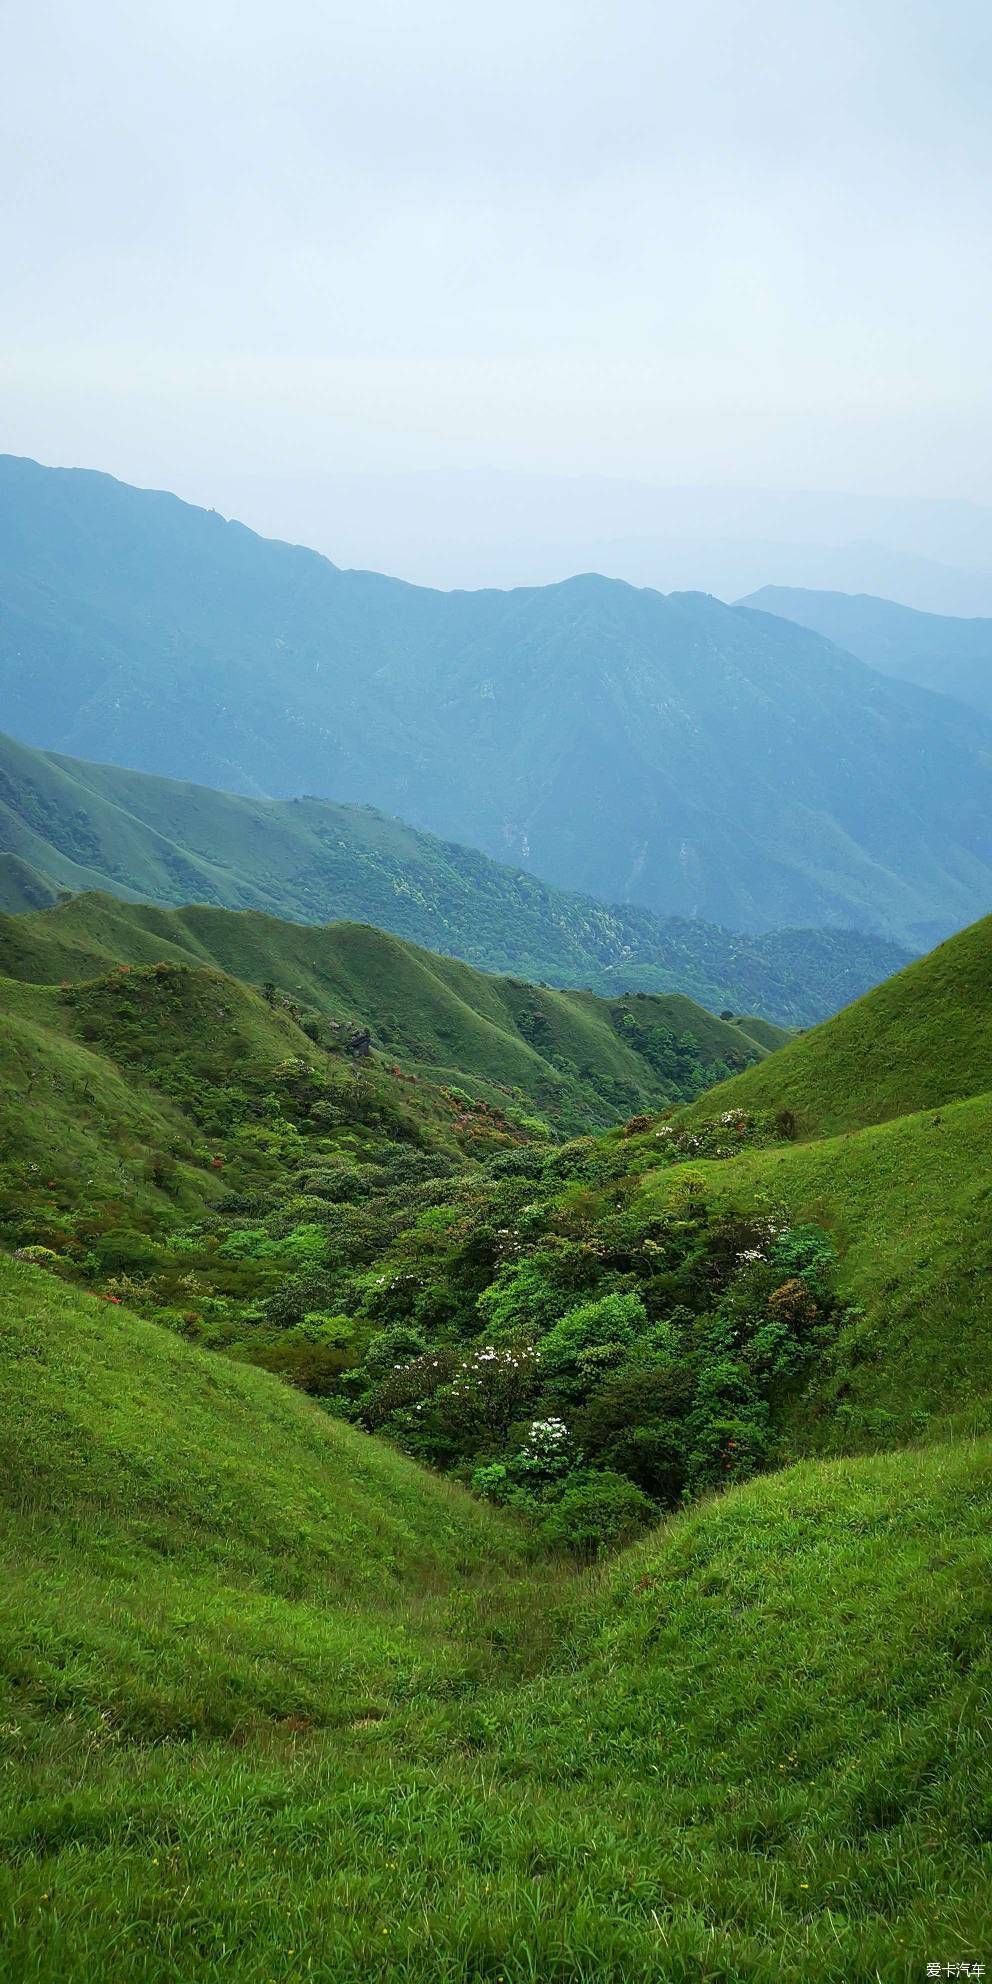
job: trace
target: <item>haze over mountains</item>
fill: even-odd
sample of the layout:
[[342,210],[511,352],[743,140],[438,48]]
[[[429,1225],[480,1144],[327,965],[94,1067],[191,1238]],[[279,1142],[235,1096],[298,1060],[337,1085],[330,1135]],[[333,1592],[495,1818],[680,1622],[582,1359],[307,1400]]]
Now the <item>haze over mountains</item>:
[[168,905],[206,903],[233,909],[255,909],[310,925],[340,918],[367,922],[482,968],[603,991],[683,992],[707,1005],[803,1026],[822,1018],[907,961],[899,947],[879,937],[843,930],[782,930],[745,937],[699,921],[671,918],[567,893],[467,848],[418,832],[371,809],[315,800],[265,801],[46,754],[0,736],[0,910],[42,908],[64,891],[107,891],[121,898]]
[[696,593],[665,597],[592,575],[536,590],[444,594],[337,567],[309,551],[272,542],[164,494],[137,491],[88,471],[54,471],[6,457],[0,474],[0,690],[8,728],[33,744],[263,796],[316,795],[371,804],[588,895],[757,931],[795,923],[862,927],[918,949],[982,912],[992,897],[992,724],[914,685],[888,679],[803,627]]
[[835,493],[744,487],[669,487],[603,476],[433,469],[389,473],[296,466],[290,478],[269,465],[249,473],[224,462],[176,482],[187,500],[215,505],[267,536],[308,543],[340,564],[395,572],[426,586],[479,588],[553,584],[576,570],[593,570],[664,591],[700,588],[730,602],[774,577],[780,584],[880,594],[941,615],[992,613],[992,512],[975,502],[875,498],[848,490]]
[[956,618],[917,611],[893,601],[864,594],[796,589],[771,584],[737,603],[775,614],[809,628],[841,646],[880,672],[957,699],[992,718],[992,618]]

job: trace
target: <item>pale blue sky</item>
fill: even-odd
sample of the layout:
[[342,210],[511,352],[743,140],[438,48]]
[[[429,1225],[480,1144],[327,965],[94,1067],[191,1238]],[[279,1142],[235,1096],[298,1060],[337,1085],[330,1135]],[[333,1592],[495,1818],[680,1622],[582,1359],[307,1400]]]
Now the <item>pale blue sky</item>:
[[[984,0],[611,0],[424,0],[422,5],[254,0],[41,0],[7,3],[0,94],[4,330],[0,446],[47,460],[106,467],[336,549],[327,490],[350,478],[443,473],[437,489],[494,472],[491,498],[533,476],[644,483],[992,500],[992,11]],[[396,563],[392,539],[377,557],[373,513],[367,562]],[[434,525],[457,524],[458,495]]]

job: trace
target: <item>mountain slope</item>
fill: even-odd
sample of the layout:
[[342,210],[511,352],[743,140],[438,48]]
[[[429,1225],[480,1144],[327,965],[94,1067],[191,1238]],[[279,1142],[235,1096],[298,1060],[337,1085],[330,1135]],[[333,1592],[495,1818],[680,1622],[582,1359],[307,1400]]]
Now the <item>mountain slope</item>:
[[513,593],[439,594],[367,573],[342,572],[307,550],[266,542],[218,517],[85,471],[52,471],[6,457],[0,476],[0,688],[8,726],[25,741],[258,794],[318,793],[377,805],[441,835],[528,863],[558,886],[759,931],[790,923],[867,926],[917,948],[985,910],[992,890],[992,729],[949,701],[883,678],[802,628],[693,593],[665,597],[592,576]]
[[[919,1438],[933,1421],[985,1432],[992,1426],[992,1195],[985,1156],[992,1133],[992,1096],[982,1095],[958,1103],[832,1136],[744,1151],[729,1161],[696,1160],[661,1172],[648,1170],[641,1181],[640,1218],[647,1225],[691,1186],[697,1211],[711,1219],[742,1216],[759,1208],[797,1225],[813,1222],[828,1233],[840,1256],[839,1290],[851,1313],[813,1365],[788,1415],[783,1435],[785,1453],[873,1449]],[[712,1101],[730,1101],[727,1091],[717,1090]]]
[[747,1217],[759,1209],[793,1225],[811,1221],[827,1231],[839,1255],[839,1289],[852,1311],[815,1363],[793,1405],[789,1434],[791,1448],[875,1446],[914,1437],[935,1414],[987,1429],[992,1411],[992,1192],[985,1155],[992,1130],[992,921],[985,919],[752,1071],[714,1090],[669,1123],[628,1145],[627,1167],[640,1195],[640,1223],[691,1197],[699,1218]]
[[992,717],[992,621],[920,612],[895,602],[871,596],[787,588],[772,585],[763,588],[737,604],[780,616],[821,634],[882,673],[952,697],[978,711],[985,718]]
[[786,1109],[793,1112],[800,1135],[823,1135],[861,1127],[992,1091],[992,918],[986,918],[942,945],[810,1033],[788,1044],[775,1058],[774,1070],[757,1070],[720,1088],[721,1104],[753,1110]]
[[660,919],[643,909],[614,907],[552,889],[535,878],[366,809],[313,800],[261,801],[38,752],[0,735],[0,859],[0,908],[41,908],[61,890],[105,889],[121,897],[177,905],[197,900],[236,909],[254,908],[309,923],[344,917],[370,923],[480,967],[602,991],[682,992],[716,1009],[755,1010],[785,1025],[809,1025],[848,1001],[906,961],[896,945],[852,931],[778,931],[749,938],[683,919]]
[[27,984],[52,985],[98,977],[119,964],[153,966],[161,960],[216,968],[332,1023],[333,1027],[371,1027],[374,1044],[416,1074],[458,1083],[491,1102],[546,1113],[552,1122],[570,1130],[616,1121],[649,1103],[686,1099],[717,1074],[762,1058],[768,1048],[748,1034],[744,1023],[728,1023],[679,996],[639,995],[611,1001],[590,993],[555,991],[513,979],[491,977],[365,926],[346,924],[318,927],[282,923],[259,914],[208,909],[160,910],[94,895],[74,898],[48,911],[0,918],[0,974]]

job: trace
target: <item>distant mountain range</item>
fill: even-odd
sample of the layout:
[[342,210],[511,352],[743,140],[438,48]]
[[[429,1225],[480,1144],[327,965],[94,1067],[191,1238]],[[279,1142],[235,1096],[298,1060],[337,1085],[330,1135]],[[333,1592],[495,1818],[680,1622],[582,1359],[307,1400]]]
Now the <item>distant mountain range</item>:
[[51,470],[8,457],[0,465],[0,695],[8,729],[35,744],[267,797],[309,793],[370,804],[591,896],[759,932],[794,924],[866,928],[918,949],[984,911],[992,897],[992,724],[914,685],[888,679],[803,627],[699,594],[665,596],[594,576],[518,592],[439,593],[368,573],[340,571],[315,553],[266,540],[165,494],[137,491],[93,472]]
[[916,611],[892,601],[868,595],[767,586],[737,604],[777,615],[821,634],[882,673],[952,697],[978,710],[984,718],[992,718],[992,618],[967,619]]
[[[937,614],[992,614],[992,509],[964,501],[873,497],[849,491],[820,492],[740,486],[664,486],[609,477],[484,469],[412,469],[399,473],[297,465],[289,478],[263,464],[244,472],[229,461],[213,465],[207,500],[269,537],[306,542],[346,566],[398,572],[426,586],[477,588],[549,584],[577,571],[593,570],[666,592],[699,588],[729,602],[775,578],[781,585],[877,594]],[[189,501],[204,501],[204,483],[194,475],[182,491]]]
[[687,919],[660,919],[644,909],[613,907],[556,889],[476,852],[416,830],[373,810],[315,800],[263,801],[43,753],[0,736],[0,910],[45,908],[62,892],[108,891],[124,899],[176,906],[194,902],[253,910],[312,924],[340,918],[363,921],[482,968],[611,994],[628,988],[657,993],[683,992],[713,1009],[764,1015],[785,1025],[805,1027],[847,1003],[906,961],[904,951],[882,938],[839,930],[786,930],[747,937]]

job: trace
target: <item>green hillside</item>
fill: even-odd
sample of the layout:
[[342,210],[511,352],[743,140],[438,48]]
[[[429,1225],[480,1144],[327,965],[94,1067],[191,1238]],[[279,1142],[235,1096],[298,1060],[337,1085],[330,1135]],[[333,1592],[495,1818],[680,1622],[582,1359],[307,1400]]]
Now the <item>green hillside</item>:
[[[558,1144],[384,1056],[351,1051],[358,994],[439,1040],[456,1000],[459,1052],[506,1039],[536,992],[477,974],[356,926],[310,931],[250,914],[150,909],[93,896],[4,922],[9,975],[0,987],[0,1507],[0,1966],[11,1984],[293,1984],[308,1977],[414,1984],[656,1984],[657,1978],[828,1984],[916,1977],[929,1951],[978,1962],[988,1925],[992,1356],[988,923],[965,932],[852,1007],[691,1105]],[[548,993],[559,1055],[602,1002]],[[221,969],[227,965],[284,966],[285,994]]]
[[369,927],[347,924],[317,927],[278,922],[261,914],[210,909],[160,910],[94,895],[75,898],[44,912],[0,918],[0,975],[44,985],[93,977],[121,962],[149,966],[162,959],[220,969],[341,1029],[367,1025],[378,1049],[402,1062],[406,1072],[457,1085],[502,1107],[537,1113],[567,1131],[609,1124],[645,1105],[687,1099],[725,1072],[761,1058],[781,1032],[765,1026],[760,1044],[743,1023],[729,1024],[681,996],[636,995],[610,1000],[580,991],[565,992],[486,975]]
[[837,1984],[856,1975],[909,1980],[927,1951],[981,1952],[987,1928],[991,1448],[986,1440],[855,1462],[809,1463],[729,1493],[654,1533],[604,1579],[524,1563],[515,1526],[256,1373],[238,1371],[18,1265],[1,1267],[0,1464],[4,1571],[0,1599],[0,1943],[9,1984],[218,1984],[333,1977],[335,1982],[656,1984],[657,1976]]
[[57,899],[58,890],[54,883],[17,855],[0,852],[0,911],[7,914],[49,906]]
[[[809,1034],[785,1046],[767,1071],[759,1069],[721,1089],[721,1104],[757,1111],[792,1110],[800,1136],[853,1129],[992,1090],[992,918],[986,918],[930,953]],[[696,1113],[706,1116],[710,1106],[704,1102]]]
[[842,1303],[850,1305],[839,1328],[811,1367],[798,1401],[783,1401],[788,1422],[785,1451],[876,1446],[913,1439],[935,1419],[988,1428],[992,1420],[992,1190],[985,1156],[992,1131],[992,1094],[965,1101],[838,1136],[746,1152],[730,1161],[703,1162],[645,1175],[639,1180],[639,1215],[646,1225],[682,1196],[690,1183],[699,1213],[713,1220],[761,1207],[799,1227],[813,1221],[828,1234],[839,1255],[838,1287]]
[[95,473],[0,457],[0,702],[8,730],[29,744],[263,798],[310,794],[369,805],[587,896],[756,932],[792,926],[869,929],[917,951],[989,909],[992,871],[987,821],[992,793],[992,724],[954,701],[882,675],[802,626],[693,592],[665,595],[588,573],[543,588],[438,592],[368,572],[344,572],[307,549],[267,541],[217,515]]
[[992,1227],[989,1216],[992,1193],[984,1154],[992,1128],[992,920],[986,920],[941,947],[835,1019],[786,1047],[767,1065],[722,1085],[691,1108],[626,1143],[625,1185],[634,1195],[633,1223],[643,1230],[688,1203],[704,1224],[760,1213],[798,1229],[812,1222],[828,1236],[838,1258],[837,1291],[844,1318],[808,1368],[802,1390],[780,1402],[787,1447],[878,1445],[911,1438],[935,1418],[988,1426],[992,1407]]
[[42,753],[0,736],[0,873],[0,908],[10,911],[44,907],[62,891],[106,891],[123,898],[174,906],[195,902],[263,912],[309,924],[343,918],[365,922],[481,968],[600,991],[682,992],[715,1009],[756,1010],[787,1025],[806,1025],[827,1016],[906,961],[898,945],[849,930],[783,930],[746,938],[701,922],[659,917],[634,905],[611,906],[549,887],[532,876],[365,808],[317,800],[265,801]]
[[[987,1424],[989,1320],[982,1149],[987,1127],[988,925],[975,926],[832,1020],[665,1121],[636,1110],[620,1133],[557,1146],[504,1108],[519,1056],[574,1069],[602,1036],[601,1070],[632,1068],[652,1052],[651,1001],[604,1009],[591,995],[550,994],[478,975],[356,926],[321,932],[208,909],[169,913],[84,897],[37,916],[7,919],[6,1059],[1,1096],[10,1153],[0,1174],[0,1237],[64,1279],[79,1281],[198,1341],[281,1372],[352,1419],[527,1516],[547,1539],[634,1535],[662,1509],[803,1449],[909,1438],[935,1414]],[[357,1064],[346,1046],[362,1018],[373,1020],[386,1046]],[[217,965],[262,975],[277,962],[287,977],[265,997]],[[432,1053],[431,1078],[398,1046],[393,1019],[406,1047]],[[93,975],[115,947],[126,963]]]

